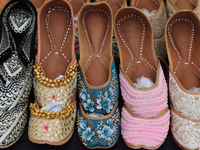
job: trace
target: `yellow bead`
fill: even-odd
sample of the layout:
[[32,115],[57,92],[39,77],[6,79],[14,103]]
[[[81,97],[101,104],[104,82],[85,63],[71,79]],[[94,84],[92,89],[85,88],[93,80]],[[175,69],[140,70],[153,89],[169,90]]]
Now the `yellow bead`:
[[56,115],[59,115],[59,112],[56,112]]
[[63,84],[66,85],[67,83],[67,81],[64,81]]
[[37,69],[40,69],[40,66],[38,64]]
[[35,69],[36,67],[34,64],[33,68]]
[[70,66],[70,69],[73,69],[73,66]]
[[54,115],[56,113],[53,111],[50,113]]
[[70,82],[69,78],[68,80],[67,78],[67,82]]
[[43,80],[38,81],[40,82],[41,85],[43,82]]
[[38,75],[41,73],[37,72],[35,73]]
[[37,75],[36,78],[39,79],[40,77],[41,76]]
[[50,78],[45,78],[45,82],[46,80],[48,83],[49,79]]
[[39,113],[43,113],[44,111],[43,110],[39,110]]
[[52,88],[56,85],[52,83],[51,86]]
[[41,118],[41,114],[38,114],[38,118]]
[[43,81],[43,84],[46,85],[48,83],[45,81]]
[[43,114],[42,113],[42,117],[45,117],[47,115]]
[[66,79],[67,77],[65,74],[64,78]]
[[64,81],[65,80],[63,76],[61,79],[61,81]]
[[72,69],[69,69],[69,72],[72,72]]
[[57,82],[60,82],[62,80],[58,79]]
[[38,115],[38,113],[35,113],[35,117],[39,116]]
[[38,69],[34,69],[34,72],[38,72]]
[[42,77],[42,80],[45,80],[45,77]]
[[52,83],[54,81],[51,79],[49,79],[49,83]]
[[63,84],[63,82],[61,82],[60,81],[59,86],[62,86]]
[[46,116],[50,116],[50,112],[45,113],[48,115]]
[[45,115],[48,111],[46,110],[44,110]]
[[47,83],[47,86],[50,87],[52,85],[49,83]]

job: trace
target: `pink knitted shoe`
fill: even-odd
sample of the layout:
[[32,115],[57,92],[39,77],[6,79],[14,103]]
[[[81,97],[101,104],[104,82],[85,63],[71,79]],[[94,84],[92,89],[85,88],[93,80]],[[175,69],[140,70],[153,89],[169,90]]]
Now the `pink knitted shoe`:
[[[124,100],[124,107],[122,108],[121,131],[124,140],[127,146],[134,149],[142,148],[149,149],[156,149],[160,147],[164,141],[167,135],[169,128],[169,123],[170,113],[168,107],[167,90],[167,86],[162,68],[160,62],[156,57],[154,50],[153,39],[152,27],[150,22],[146,15],[136,8],[130,7],[132,8],[123,8],[118,11],[114,20],[116,37],[119,48],[120,62],[120,76],[121,88],[122,96]],[[149,86],[142,85],[138,86],[140,80],[149,80]],[[147,83],[146,81],[143,81],[142,84]]]

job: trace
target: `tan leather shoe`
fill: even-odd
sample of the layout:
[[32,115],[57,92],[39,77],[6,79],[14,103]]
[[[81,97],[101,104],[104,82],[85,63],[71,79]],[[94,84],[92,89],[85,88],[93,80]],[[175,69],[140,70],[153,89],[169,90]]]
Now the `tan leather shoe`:
[[165,27],[167,20],[167,14],[165,4],[163,0],[131,0],[130,4],[131,6],[136,7],[140,9],[144,9],[148,10],[149,13],[151,13],[154,11],[156,12],[151,16],[149,17],[153,28],[154,35],[154,39],[155,51],[157,56],[160,56],[166,60],[167,60],[167,55],[164,35],[165,33]]
[[[65,143],[70,139],[72,135],[74,130],[74,126],[76,115],[76,92],[77,70],[76,57],[74,51],[75,32],[74,27],[74,19],[71,5],[65,0],[53,1],[55,0],[48,0],[40,9],[38,15],[38,53],[36,56],[36,64],[34,67],[34,83],[35,103],[30,105],[30,112],[31,112],[28,131],[29,138],[32,142],[40,144],[61,145]],[[50,109],[51,105],[56,105],[56,110]]]
[[198,16],[191,10],[183,10],[177,12],[173,15],[169,19],[166,26],[165,33],[166,43],[169,61],[169,92],[171,103],[171,112],[172,116],[171,121],[172,125],[171,126],[172,135],[175,141],[181,148],[186,149],[199,149],[199,130],[200,114],[199,110],[200,92],[200,65],[199,54],[200,48],[199,44],[200,36],[199,37],[200,29],[200,24]]
[[167,7],[168,17],[170,17],[176,12],[180,10],[189,9],[194,11],[198,16],[199,17],[200,17],[200,13],[199,15],[200,9],[200,1],[198,0],[166,0]]

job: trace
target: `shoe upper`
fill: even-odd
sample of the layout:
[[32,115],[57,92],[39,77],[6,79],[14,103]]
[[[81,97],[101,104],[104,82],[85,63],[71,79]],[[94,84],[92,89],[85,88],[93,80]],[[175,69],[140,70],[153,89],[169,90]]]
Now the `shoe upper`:
[[0,60],[1,65],[0,70],[0,75],[1,79],[0,86],[0,110],[1,114],[0,119],[1,126],[0,145],[3,147],[7,147],[13,144],[20,136],[22,134],[28,119],[27,117],[28,113],[27,111],[28,103],[28,98],[31,90],[32,84],[32,67],[34,63],[33,55],[34,55],[33,47],[34,43],[34,39],[36,34],[36,16],[37,18],[36,11],[32,4],[33,3],[15,0],[8,3],[3,10],[1,16],[1,26],[0,37],[1,41],[0,48]]

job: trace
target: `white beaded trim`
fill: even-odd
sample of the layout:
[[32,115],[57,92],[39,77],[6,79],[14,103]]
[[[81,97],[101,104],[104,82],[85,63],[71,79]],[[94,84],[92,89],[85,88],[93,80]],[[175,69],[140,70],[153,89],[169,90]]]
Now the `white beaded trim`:
[[[62,52],[63,47],[66,41],[70,28],[71,28],[72,20],[71,12],[65,7],[61,6],[53,6],[55,7],[51,7],[49,8],[45,17],[45,23],[48,34],[49,39],[52,51],[51,50],[46,54],[48,55],[44,57],[40,63],[41,66],[42,64],[48,57],[52,52],[54,50],[54,46],[53,39],[51,34],[51,30],[48,23],[49,21],[49,17],[50,13],[56,10],[67,12],[68,18],[70,17],[70,22],[68,19],[67,21],[68,27],[66,28],[67,30],[62,42],[61,46],[59,50],[64,58],[67,59],[68,63],[69,61],[69,60],[66,55]],[[59,54],[60,53],[56,51],[54,56]]]
[[[155,71],[156,70],[147,60],[142,57],[142,55],[144,44],[144,40],[146,32],[145,21],[140,16],[132,14],[125,16],[120,19],[119,20],[116,25],[118,32],[120,38],[129,52],[129,53],[131,57],[131,59],[127,68],[125,72],[127,73],[129,68],[131,67],[131,63],[134,58],[132,51],[131,53],[131,49],[128,45],[120,32],[121,31],[120,24],[124,21],[131,18],[136,19],[142,24],[142,30],[143,28],[142,35],[141,43],[140,45],[139,58],[145,61],[149,66],[151,68]],[[136,62],[139,63],[140,63],[140,61]]]
[[[105,40],[107,36],[110,25],[110,19],[109,15],[107,11],[100,8],[95,8],[93,9],[94,8],[87,10],[83,15],[83,26],[86,36],[88,43],[90,48],[91,54],[88,59],[86,63],[84,64],[83,68],[87,67],[86,66],[90,61],[93,55],[94,56],[96,57],[94,58],[98,58],[102,55],[105,60],[109,63],[110,63],[106,57],[102,54],[102,52],[105,42]],[[94,54],[93,48],[91,42],[89,35],[87,31],[87,29],[85,21],[86,16],[88,13],[97,12],[99,12],[97,11],[104,13],[107,17],[108,21],[106,22],[108,22],[105,34],[103,38],[102,42],[100,46],[100,48],[97,52],[97,53]]]
[[172,46],[175,50],[178,56],[179,60],[175,68],[174,74],[175,73],[176,73],[177,70],[181,60],[182,60],[182,58],[176,46],[172,37],[172,33],[171,29],[173,25],[174,24],[178,22],[185,22],[190,24],[191,26],[190,42],[189,50],[188,55],[187,63],[184,64],[188,64],[189,60],[190,62],[192,48],[193,44],[194,32],[194,25],[193,21],[189,20],[191,19],[185,18],[177,18],[179,19],[175,19],[171,21],[168,25],[168,36]]

